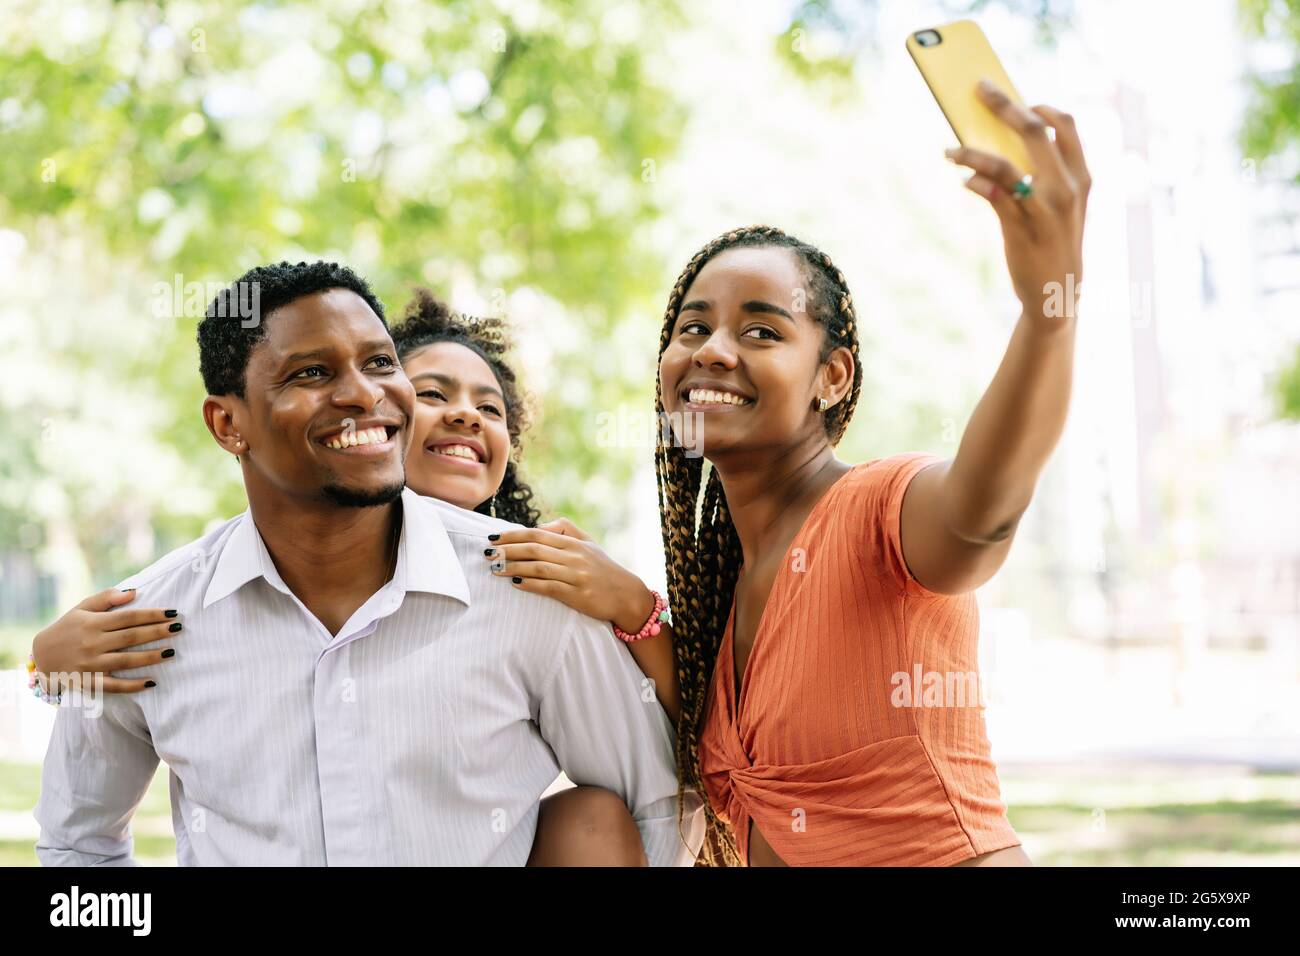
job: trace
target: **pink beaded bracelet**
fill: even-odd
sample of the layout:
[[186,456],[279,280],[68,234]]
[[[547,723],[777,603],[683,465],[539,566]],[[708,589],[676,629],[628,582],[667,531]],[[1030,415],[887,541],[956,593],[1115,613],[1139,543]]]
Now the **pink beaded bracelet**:
[[668,623],[669,619],[666,600],[656,591],[651,591],[654,598],[654,608],[644,625],[634,634],[623,631],[615,624],[611,623],[614,632],[617,637],[625,642],[633,642],[644,638],[658,635],[661,630],[661,623]]

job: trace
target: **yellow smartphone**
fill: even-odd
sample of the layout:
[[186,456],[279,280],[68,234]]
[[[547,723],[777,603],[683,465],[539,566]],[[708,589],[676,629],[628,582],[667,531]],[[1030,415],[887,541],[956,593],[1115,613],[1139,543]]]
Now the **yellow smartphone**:
[[963,19],[937,27],[914,31],[906,40],[907,49],[961,145],[1004,156],[1023,172],[1034,173],[1033,165],[1020,135],[989,110],[978,97],[976,87],[980,77],[986,77],[995,83],[1017,103],[1024,104],[980,27],[973,20]]

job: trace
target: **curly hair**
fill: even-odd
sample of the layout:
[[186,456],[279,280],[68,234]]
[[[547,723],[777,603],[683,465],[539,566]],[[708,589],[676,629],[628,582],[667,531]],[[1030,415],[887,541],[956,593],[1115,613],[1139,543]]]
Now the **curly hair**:
[[[661,428],[654,453],[670,606],[674,609],[673,634],[681,703],[676,742],[679,830],[687,787],[702,796],[706,815],[706,837],[698,862],[703,865],[741,865],[732,829],[717,816],[703,791],[699,760],[699,730],[710,683],[735,592],[742,551],[718,473],[711,467],[701,500],[703,458],[689,457]],[[855,363],[852,390],[845,400],[823,412],[823,423],[831,446],[839,443],[859,398],[862,378],[855,311],[845,278],[824,252],[771,226],[752,226],[731,231],[711,241],[695,254],[675,282],[665,311],[659,354],[668,348],[684,295],[707,262],[725,250],[743,247],[776,247],[789,249],[798,257],[809,286],[809,314],[826,330],[819,360],[824,361],[836,347],[848,347]],[[664,411],[661,383],[656,390],[656,410],[662,422]]]
[[541,513],[534,505],[534,491],[519,478],[517,460],[521,451],[522,435],[527,428],[531,417],[513,369],[505,360],[511,344],[506,323],[498,318],[478,318],[455,313],[429,289],[416,286],[413,298],[406,308],[401,323],[390,329],[400,360],[430,345],[447,342],[464,346],[480,356],[492,371],[504,396],[507,427],[512,454],[506,465],[503,480],[492,497],[478,505],[474,510],[531,528],[537,525]]

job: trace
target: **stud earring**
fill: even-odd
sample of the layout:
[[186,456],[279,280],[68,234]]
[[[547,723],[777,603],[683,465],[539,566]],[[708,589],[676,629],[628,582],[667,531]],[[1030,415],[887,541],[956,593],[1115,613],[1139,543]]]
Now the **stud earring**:
[[828,404],[827,400],[824,398],[820,398],[818,406],[818,411],[823,413],[827,410]]

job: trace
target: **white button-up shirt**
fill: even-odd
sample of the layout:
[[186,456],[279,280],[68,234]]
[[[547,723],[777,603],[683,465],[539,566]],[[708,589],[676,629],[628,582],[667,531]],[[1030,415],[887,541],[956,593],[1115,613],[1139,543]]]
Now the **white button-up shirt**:
[[672,729],[650,685],[609,627],[547,598],[521,591],[488,569],[487,534],[514,526],[406,491],[402,496],[403,522],[394,576],[332,636],[283,583],[248,511],[123,583],[138,588],[134,606],[178,608],[184,627],[174,659],[147,670],[158,685],[134,695],[104,695],[101,711],[64,702],[48,746],[36,816],[42,828],[36,852],[44,864],[130,864],[130,820],[161,760],[167,764],[178,862],[183,865],[523,865],[533,844],[540,796],[563,770],[574,783],[604,787],[624,798],[638,824],[651,865],[689,865],[703,837],[702,805],[689,793],[679,834]]

